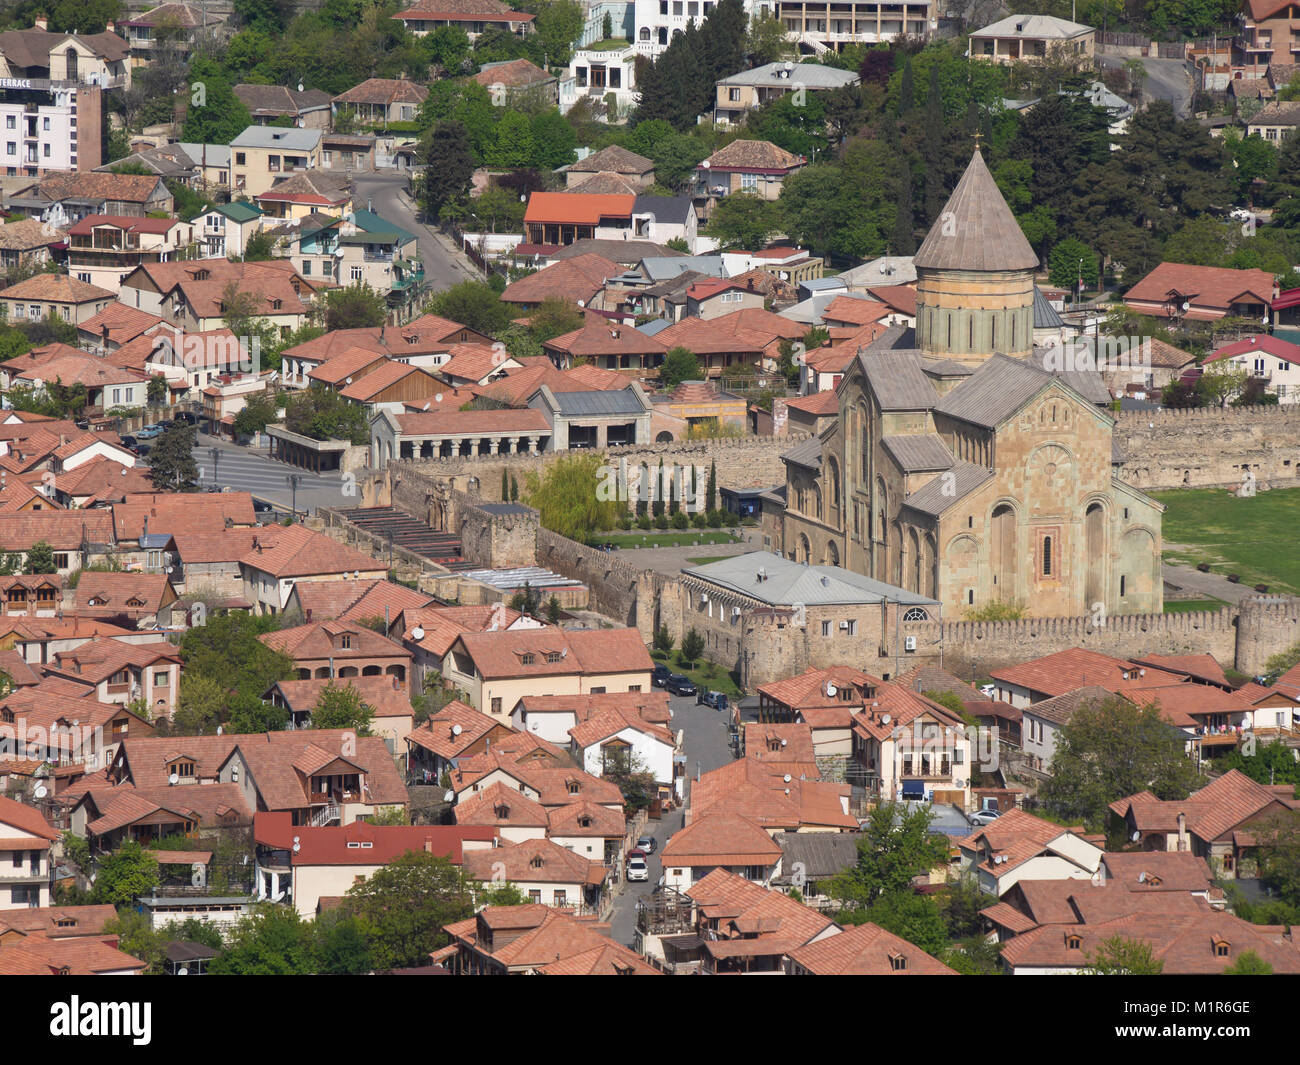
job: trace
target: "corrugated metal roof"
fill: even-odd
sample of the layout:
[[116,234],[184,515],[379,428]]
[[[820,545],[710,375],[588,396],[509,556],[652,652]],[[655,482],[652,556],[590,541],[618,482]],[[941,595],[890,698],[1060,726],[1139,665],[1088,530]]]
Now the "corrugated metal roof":
[[783,868],[790,871],[801,866],[805,877],[813,879],[824,879],[846,870],[856,865],[858,858],[857,844],[859,833],[809,832],[805,833],[778,833],[775,838],[783,853]]
[[998,354],[981,365],[971,377],[959,384],[938,403],[937,410],[950,416],[989,428],[997,426],[1047,385],[1052,377],[1039,367]]
[[904,471],[946,470],[952,466],[953,457],[948,448],[937,434],[903,435],[883,436],[881,442],[899,464]]
[[736,556],[698,567],[684,568],[683,573],[772,606],[857,604],[897,601],[905,605],[933,605],[937,601],[839,567],[806,565],[789,560],[770,552],[759,551]]
[[909,351],[885,351],[869,350],[857,356],[872,391],[883,410],[920,410],[933,408],[939,400],[938,394],[924,373],[919,355]]
[[725,276],[725,267],[721,255],[700,255],[702,256],[658,257],[643,259],[639,265],[645,277],[655,282],[675,277],[686,270],[693,270],[712,276]]
[[566,416],[572,416],[618,414],[640,414],[646,409],[631,388],[619,390],[570,392],[555,393],[556,407],[558,412]]
[[990,470],[959,460],[949,470],[937,475],[925,485],[904,499],[903,505],[929,515],[938,516],[959,500],[991,478],[994,474]]
[[491,569],[463,571],[459,576],[475,580],[501,590],[512,590],[521,589],[526,583],[532,588],[569,587],[582,585],[581,581],[565,577],[547,569],[539,567],[521,567],[516,569],[496,570]]

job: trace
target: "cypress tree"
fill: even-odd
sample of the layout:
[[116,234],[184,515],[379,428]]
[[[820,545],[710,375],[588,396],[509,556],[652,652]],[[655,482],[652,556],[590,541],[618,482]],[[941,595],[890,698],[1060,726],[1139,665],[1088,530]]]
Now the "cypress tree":
[[510,485],[510,502],[517,502],[519,498],[519,490],[517,481],[515,477],[511,474]]
[[915,250],[915,223],[913,215],[914,192],[912,171],[908,159],[902,158],[901,163],[896,210],[896,220],[891,239],[891,248],[894,253],[900,255],[912,255]]
[[715,512],[717,505],[716,460],[712,460],[707,482],[706,497],[706,511],[710,513]]
[[925,190],[924,205],[927,226],[932,225],[941,211],[944,203],[944,167],[943,163],[945,140],[943,105],[938,62],[931,65],[927,96],[925,104],[922,141],[925,168],[924,183]]
[[510,498],[509,489],[509,484],[507,471],[503,466],[501,480],[501,499],[508,502]]
[[915,109],[915,95],[914,76],[911,57],[905,57],[900,83],[898,99],[898,117],[905,117]]

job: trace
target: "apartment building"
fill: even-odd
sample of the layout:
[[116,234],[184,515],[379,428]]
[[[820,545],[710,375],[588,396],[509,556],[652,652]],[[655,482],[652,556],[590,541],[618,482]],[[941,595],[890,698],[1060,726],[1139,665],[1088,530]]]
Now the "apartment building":
[[938,14],[932,0],[909,0],[903,3],[891,3],[884,0],[850,0],[838,3],[827,0],[783,0],[777,6],[776,16],[785,27],[787,39],[818,52],[826,50],[841,51],[846,44],[855,43],[871,44],[892,41],[902,37],[929,38],[938,28]]
[[774,62],[721,79],[716,84],[714,121],[724,125],[742,122],[747,113],[793,92],[823,92],[857,85],[860,79],[856,73],[815,63]]
[[77,280],[115,292],[130,272],[143,262],[165,262],[198,255],[194,225],[177,220],[105,215],[93,215],[82,219],[69,229],[68,271]]
[[231,142],[232,155],[231,176],[233,190],[254,197],[266,193],[280,176],[302,170],[319,168],[322,132],[318,129],[296,129],[255,125],[247,128]]

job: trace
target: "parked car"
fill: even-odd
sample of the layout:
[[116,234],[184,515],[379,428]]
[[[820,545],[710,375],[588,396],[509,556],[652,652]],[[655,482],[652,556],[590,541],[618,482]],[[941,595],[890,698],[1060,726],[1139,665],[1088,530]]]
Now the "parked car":
[[994,822],[1000,815],[999,811],[991,809],[982,809],[971,814],[968,818],[971,824],[978,826],[987,826]]
[[670,676],[663,686],[667,691],[680,696],[690,696],[696,694],[697,688],[686,676],[675,674]]
[[138,445],[138,439],[132,435],[127,435],[120,438],[120,443],[129,450],[135,450]]
[[631,882],[641,882],[648,881],[649,877],[648,866],[643,858],[632,859],[628,861],[626,879]]
[[670,668],[660,664],[655,666],[652,675],[652,685],[656,687],[664,687],[669,678],[672,676]]
[[270,502],[264,500],[253,498],[253,509],[255,514],[264,514],[273,512],[274,508]]
[[164,426],[157,424],[142,427],[135,434],[136,439],[141,440],[145,440],[157,438],[163,434],[165,430]]
[[634,860],[640,860],[645,861],[648,857],[649,852],[639,846],[628,851],[625,859],[628,863]]
[[656,842],[653,837],[645,836],[638,838],[636,849],[644,852],[651,855],[656,849]]
[[703,705],[711,707],[719,711],[724,711],[728,708],[729,702],[726,695],[720,692],[714,691],[700,690],[697,697],[697,705]]

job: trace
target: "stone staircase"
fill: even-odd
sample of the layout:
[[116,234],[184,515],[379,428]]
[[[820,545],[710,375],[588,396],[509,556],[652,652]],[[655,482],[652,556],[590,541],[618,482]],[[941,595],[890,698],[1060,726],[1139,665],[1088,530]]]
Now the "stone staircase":
[[386,543],[391,541],[394,547],[402,548],[451,570],[460,571],[475,568],[463,558],[460,538],[452,534],[435,531],[423,522],[394,506],[345,509],[341,514],[359,528]]

